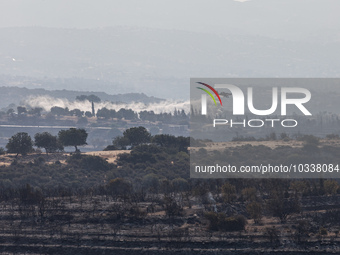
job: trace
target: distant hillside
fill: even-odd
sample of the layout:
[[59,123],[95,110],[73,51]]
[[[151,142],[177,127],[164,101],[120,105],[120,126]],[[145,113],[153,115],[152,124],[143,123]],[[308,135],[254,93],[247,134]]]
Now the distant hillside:
[[[0,74],[18,77],[22,76],[40,78],[40,82],[20,86],[31,88],[43,88],[51,90],[62,89],[105,91],[110,94],[136,92],[143,93],[168,99],[187,99],[189,95],[188,83],[190,77],[339,77],[340,64],[338,52],[340,42],[336,41],[312,40],[308,42],[295,41],[251,35],[245,35],[202,33],[174,30],[140,28],[132,27],[115,27],[99,29],[72,29],[29,27],[22,28],[0,28]],[[51,83],[43,77],[56,80]]]
[[141,102],[146,104],[153,103],[158,103],[164,100],[162,99],[148,96],[142,93],[130,93],[124,94],[110,95],[104,92],[77,91],[69,90],[54,90],[36,89],[32,89],[16,87],[6,87],[2,86],[4,87],[0,87],[0,107],[2,108],[6,107],[10,104],[18,105],[27,98],[31,96],[48,96],[54,98],[64,98],[70,100],[70,101],[75,100],[76,97],[82,95],[90,95],[92,94],[98,96],[102,101],[119,102],[126,103],[137,102]]

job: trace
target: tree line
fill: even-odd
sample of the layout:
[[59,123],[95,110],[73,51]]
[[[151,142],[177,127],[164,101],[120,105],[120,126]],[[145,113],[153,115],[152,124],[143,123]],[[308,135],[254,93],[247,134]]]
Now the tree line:
[[40,148],[45,148],[46,154],[64,150],[64,146],[66,147],[70,146],[74,146],[76,152],[79,151],[78,146],[86,145],[86,142],[88,134],[85,129],[71,128],[67,130],[59,130],[58,136],[54,136],[48,132],[38,133],[34,135],[34,140],[25,132],[20,132],[12,136],[7,143],[6,148],[8,153],[13,153],[25,155],[33,150],[33,146]]
[[[108,120],[113,119],[138,120],[139,119],[143,121],[159,122],[170,123],[187,124],[189,116],[184,110],[178,110],[176,109],[172,112],[166,113],[168,112],[156,113],[153,111],[146,111],[146,110],[138,112],[128,109],[122,108],[118,110],[110,109],[104,107],[97,110],[95,114],[96,118]],[[53,106],[47,114],[53,116],[75,116],[79,118],[85,117],[90,118],[95,116],[91,111],[83,111],[77,108],[71,110],[67,107],[63,108],[58,106]],[[39,107],[29,109],[23,106],[17,106],[17,113],[19,116],[26,115],[38,116],[39,117],[42,115],[43,109]],[[11,108],[4,112],[0,112],[0,116],[7,115],[13,117],[15,113],[15,109]],[[78,101],[84,101],[83,97],[79,97]],[[92,102],[98,102],[96,100]]]
[[[71,128],[67,130],[60,130],[56,137],[48,132],[36,133],[33,140],[27,132],[20,132],[12,136],[7,143],[6,148],[8,153],[13,153],[25,155],[33,150],[33,146],[45,149],[46,154],[63,151],[65,147],[73,146],[75,148],[75,152],[79,152],[78,146],[87,145],[88,132],[84,129],[78,128]],[[132,148],[139,145],[152,143],[158,145],[171,147],[175,146],[179,148],[179,151],[187,151],[187,147],[189,146],[189,137],[177,137],[170,135],[158,135],[152,136],[150,132],[144,127],[140,126],[138,127],[133,127],[125,130],[122,136],[118,136],[113,139],[112,144],[107,146],[104,150],[124,150],[128,148]],[[1,153],[5,153],[3,149]]]

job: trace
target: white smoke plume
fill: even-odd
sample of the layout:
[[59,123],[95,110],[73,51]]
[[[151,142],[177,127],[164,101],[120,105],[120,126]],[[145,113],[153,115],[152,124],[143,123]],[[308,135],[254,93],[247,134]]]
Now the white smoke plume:
[[[172,101],[166,100],[159,103],[152,103],[148,104],[140,103],[121,103],[117,104],[107,101],[98,103],[94,103],[96,113],[97,110],[105,107],[108,109],[113,109],[117,111],[122,108],[131,109],[136,112],[145,111],[153,111],[158,114],[159,113],[173,113],[175,109],[180,110],[184,110],[187,114],[190,110],[189,101]],[[70,101],[64,98],[55,98],[47,96],[29,96],[23,103],[27,106],[32,108],[37,107],[42,107],[45,111],[49,111],[54,106],[56,106],[64,108],[68,107],[69,110],[78,109],[82,111],[92,111],[91,102],[87,101]]]

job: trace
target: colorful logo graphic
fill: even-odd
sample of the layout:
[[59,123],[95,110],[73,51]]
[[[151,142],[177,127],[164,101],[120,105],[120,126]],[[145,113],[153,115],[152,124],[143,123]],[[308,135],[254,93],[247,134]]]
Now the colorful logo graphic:
[[[253,88],[248,86],[247,91],[247,98],[239,87],[231,84],[216,84],[213,86],[217,89],[227,89],[232,93],[222,92],[220,94],[211,86],[201,82],[195,82],[211,89],[218,98],[222,107],[222,102],[220,96],[228,98],[232,95],[233,101],[233,115],[245,115],[245,102],[247,103],[248,109],[252,114],[260,116],[267,116],[273,114],[277,109],[280,104],[281,108],[281,115],[286,117],[287,113],[287,105],[295,105],[304,115],[309,116],[313,115],[305,108],[304,104],[309,102],[311,98],[311,92],[305,88],[293,87],[282,87],[280,91],[279,91],[278,87],[272,87],[272,106],[268,109],[264,110],[260,110],[255,108],[253,102]],[[206,116],[207,112],[207,98],[206,94],[201,94],[201,114]],[[197,87],[199,89],[206,92],[213,100],[217,107],[217,103],[212,93],[208,90],[203,88]],[[288,94],[300,94],[304,97],[296,98],[290,98]],[[282,101],[279,104],[279,99]]]
[[[220,96],[216,90],[211,86],[207,84],[201,82],[197,82],[197,83],[207,87],[208,88],[216,95],[219,100],[221,106],[223,106],[222,103]],[[217,103],[214,97],[211,92],[206,89],[199,87],[196,88],[202,90],[205,92],[212,98],[216,106],[217,106]]]

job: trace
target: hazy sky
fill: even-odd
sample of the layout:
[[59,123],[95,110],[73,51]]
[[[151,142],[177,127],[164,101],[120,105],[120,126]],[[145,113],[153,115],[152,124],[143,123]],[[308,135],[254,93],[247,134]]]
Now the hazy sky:
[[[339,77],[340,53],[340,21],[339,16],[340,0],[163,0],[0,0],[0,74],[19,76],[59,78],[68,78],[73,77],[114,82],[127,91],[144,92],[150,95],[166,98],[170,97],[177,98],[176,88],[182,88],[188,85],[189,77]],[[116,27],[113,29],[73,30],[30,28],[35,26],[42,27],[87,29],[91,28]],[[90,90],[104,90],[109,93],[117,93],[116,87],[99,88],[91,86]],[[27,27],[24,29],[3,29],[7,27]],[[187,98],[188,92],[182,95]],[[64,88],[70,89],[66,83]],[[49,89],[54,89],[53,83]]]
[[256,34],[270,36],[293,36],[306,35],[340,28],[340,21],[338,12],[340,8],[340,0],[252,0],[246,1],[240,0],[129,0],[6,0],[0,0],[0,27],[27,26],[38,26],[72,28],[90,28],[112,26],[137,26],[198,31],[222,33],[228,33],[233,32],[237,33]]

